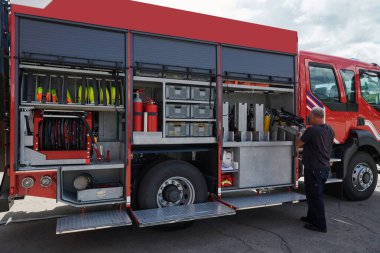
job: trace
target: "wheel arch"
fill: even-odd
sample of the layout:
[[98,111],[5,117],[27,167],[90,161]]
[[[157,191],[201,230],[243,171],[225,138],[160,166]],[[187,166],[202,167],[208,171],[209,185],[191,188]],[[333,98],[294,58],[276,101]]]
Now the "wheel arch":
[[371,155],[374,159],[377,164],[380,163],[380,145],[378,141],[372,133],[368,131],[364,130],[351,130],[347,139],[344,145],[344,150],[342,159],[343,169],[343,179],[346,175],[346,172],[350,161],[352,157],[356,152],[361,151],[365,152]]

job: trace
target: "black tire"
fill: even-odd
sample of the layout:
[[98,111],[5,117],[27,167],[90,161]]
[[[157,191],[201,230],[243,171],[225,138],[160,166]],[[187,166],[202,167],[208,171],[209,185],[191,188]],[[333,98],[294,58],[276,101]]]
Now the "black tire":
[[187,179],[192,185],[194,189],[195,194],[193,203],[199,203],[206,202],[208,197],[208,191],[206,183],[204,178],[201,172],[197,168],[190,164],[186,162],[177,160],[169,160],[160,163],[154,166],[146,173],[141,182],[139,187],[137,200],[139,209],[149,209],[158,208],[157,198],[157,194],[161,185],[168,179],[174,177],[182,177]]
[[[345,196],[352,201],[358,201],[367,199],[371,196],[375,189],[377,184],[378,177],[377,166],[373,158],[369,154],[365,152],[359,151],[354,154],[350,161],[347,169],[345,178],[343,183]],[[354,176],[354,170],[356,173],[357,166],[363,163],[367,165],[372,172],[373,178],[372,182],[368,188],[364,188],[360,189],[360,185],[356,187],[354,185],[356,180],[357,182],[357,177]]]

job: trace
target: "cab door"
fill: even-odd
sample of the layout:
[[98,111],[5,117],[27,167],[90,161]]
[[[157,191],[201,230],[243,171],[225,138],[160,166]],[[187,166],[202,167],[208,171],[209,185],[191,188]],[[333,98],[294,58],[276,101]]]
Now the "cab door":
[[366,68],[357,68],[357,79],[359,91],[357,95],[358,100],[359,104],[359,111],[357,121],[358,128],[363,129],[369,131],[374,135],[377,140],[380,140],[380,69],[373,70]]
[[306,72],[306,99],[307,117],[313,107],[317,106],[325,109],[326,123],[332,126],[335,132],[335,136],[334,143],[338,144],[344,142],[346,135],[346,115],[347,107],[343,84],[338,78],[338,70],[335,65],[329,62],[317,61],[307,59],[305,60]]

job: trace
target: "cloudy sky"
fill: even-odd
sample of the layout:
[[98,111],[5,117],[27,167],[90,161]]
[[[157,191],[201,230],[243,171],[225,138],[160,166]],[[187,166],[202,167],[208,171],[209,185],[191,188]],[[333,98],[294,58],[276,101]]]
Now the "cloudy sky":
[[202,13],[277,27],[294,30],[298,31],[300,49],[351,58],[356,58],[363,61],[380,63],[380,0],[363,0],[359,1],[345,0],[285,0],[281,1],[277,0],[192,0],[188,1],[180,0],[138,0],[143,2]]

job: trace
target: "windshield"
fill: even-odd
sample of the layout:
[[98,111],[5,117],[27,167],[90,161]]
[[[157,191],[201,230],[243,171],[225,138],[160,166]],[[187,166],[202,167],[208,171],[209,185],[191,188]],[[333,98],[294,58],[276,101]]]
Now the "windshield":
[[376,106],[380,105],[380,81],[379,74],[375,75],[371,72],[371,74],[362,73],[360,77],[361,92],[363,99],[367,101],[370,104]]

